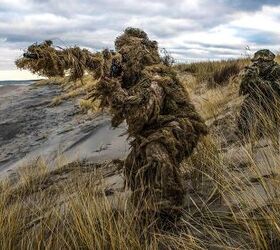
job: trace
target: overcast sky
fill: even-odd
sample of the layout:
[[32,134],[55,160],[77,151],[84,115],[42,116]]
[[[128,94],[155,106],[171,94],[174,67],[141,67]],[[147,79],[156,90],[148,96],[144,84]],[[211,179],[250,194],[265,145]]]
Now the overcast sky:
[[95,50],[99,50],[107,47],[112,48],[114,39],[125,27],[130,26],[142,28],[149,34],[150,38],[158,40],[160,47],[165,48],[179,61],[185,61],[239,57],[244,54],[246,45],[253,51],[259,48],[269,48],[275,52],[279,49],[280,33],[279,25],[280,21],[280,0],[274,0],[136,0],[37,0],[0,0],[0,71],[14,69],[14,61],[22,52],[24,48],[34,42],[40,42],[46,39],[52,39],[57,44],[67,46],[77,45]]

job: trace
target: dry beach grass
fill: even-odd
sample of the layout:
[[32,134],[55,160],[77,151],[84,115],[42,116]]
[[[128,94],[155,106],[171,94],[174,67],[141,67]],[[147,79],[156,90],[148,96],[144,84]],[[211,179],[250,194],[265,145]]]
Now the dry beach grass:
[[[249,61],[245,59],[236,61],[199,63],[190,65],[177,65],[180,78],[185,84],[196,107],[205,119],[210,129],[210,135],[203,139],[194,153],[182,166],[186,187],[185,213],[182,219],[169,231],[151,232],[146,228],[141,228],[134,221],[134,211],[129,205],[127,192],[123,188],[122,174],[118,164],[92,165],[81,163],[63,166],[58,162],[56,169],[49,169],[41,159],[21,169],[17,176],[1,181],[0,188],[0,249],[33,249],[37,248],[50,249],[280,249],[280,216],[279,183],[280,179],[279,156],[278,150],[273,142],[279,139],[276,131],[268,130],[264,138],[260,140],[252,135],[250,143],[244,145],[234,134],[236,126],[235,120],[242,100],[238,95],[239,80],[237,74]],[[78,81],[68,85],[65,96],[58,97],[60,101],[54,101],[55,105],[66,99],[82,96],[85,90],[95,84],[88,81]],[[81,105],[84,110],[92,109],[92,104],[81,100]],[[67,88],[62,79],[57,79],[57,83]],[[263,114],[269,128],[270,119]],[[252,151],[251,143],[255,145]]]

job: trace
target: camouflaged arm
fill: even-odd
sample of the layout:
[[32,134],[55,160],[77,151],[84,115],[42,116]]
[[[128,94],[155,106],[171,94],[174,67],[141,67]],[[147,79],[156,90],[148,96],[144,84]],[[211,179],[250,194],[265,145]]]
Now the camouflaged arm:
[[116,78],[104,77],[97,83],[90,96],[89,94],[87,98],[91,98],[94,100],[100,100],[100,108],[109,108],[112,118],[111,122],[113,127],[117,127],[119,125],[123,122],[125,118],[123,112],[124,114],[124,104],[128,95],[126,91],[125,90],[121,88],[121,84],[120,80]]
[[246,67],[243,73],[243,74],[239,90],[239,95],[245,95],[250,93],[250,91],[256,83],[260,81],[258,74],[259,74],[258,70],[257,68],[253,66],[248,66],[250,67]]
[[280,65],[279,65],[276,63],[273,67],[271,71],[271,76],[272,74],[273,79],[279,82],[280,80]]
[[146,124],[155,120],[159,117],[162,104],[163,104],[164,95],[164,91],[160,85],[156,82],[152,82],[149,87],[140,88],[136,94],[131,100],[133,102],[128,102],[126,109],[126,120],[129,126],[130,132],[135,133],[141,131]]
[[[135,95],[129,96],[125,91],[124,93],[123,89],[118,89],[120,90],[116,91],[113,97],[111,104],[111,113],[113,117],[111,121],[112,125],[112,127],[116,127],[119,126],[125,119],[129,124],[134,118],[133,126],[130,123],[130,127],[137,127],[142,127],[142,125],[139,126],[139,124],[147,120],[142,118],[146,115],[142,113],[144,112],[138,112],[144,107],[139,107],[143,101],[143,97]],[[137,117],[139,115],[142,117]]]
[[131,130],[138,131],[142,129],[144,125],[158,113],[160,109],[160,103],[162,102],[163,92],[162,88],[156,83],[152,83],[149,87],[140,85],[130,90],[126,90],[119,86],[113,90],[109,97],[108,95],[109,101],[110,111],[113,116],[112,121],[112,126],[116,127],[125,120],[126,120]]
[[280,67],[277,63],[273,68],[271,72],[273,87],[274,91],[276,91],[279,96],[280,94]]
[[143,108],[147,100],[148,94],[145,88],[127,90],[121,87],[121,82],[116,78],[105,77],[100,80],[95,89],[94,94],[95,99],[101,99],[101,108],[109,108],[110,112],[112,116],[112,126],[116,127],[121,124],[125,120],[131,120],[130,118],[139,114],[139,108],[137,107]]
[[112,116],[113,116],[111,121],[112,127],[118,127],[125,119],[125,113],[124,115],[125,109],[125,105],[127,101],[128,95],[127,91],[126,91],[120,87],[118,87],[114,92],[112,96],[111,97],[110,105],[110,109]]
[[125,120],[124,114],[121,112],[117,112],[119,113],[114,113],[112,119],[111,118],[111,123],[112,127],[116,128],[117,127]]

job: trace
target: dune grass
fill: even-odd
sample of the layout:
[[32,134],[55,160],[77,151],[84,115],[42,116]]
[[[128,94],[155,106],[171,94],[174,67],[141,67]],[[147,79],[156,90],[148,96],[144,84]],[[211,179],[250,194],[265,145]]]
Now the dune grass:
[[[238,75],[244,67],[250,64],[250,57],[244,57],[244,58],[213,61],[208,61],[189,63],[181,63],[174,66],[178,71],[186,74],[190,74],[195,76],[199,84],[204,83],[209,87],[217,87],[226,85],[230,80]],[[280,56],[278,53],[276,56],[276,62],[280,63]]]
[[182,72],[187,73],[194,75],[199,83],[206,83],[209,87],[213,87],[222,86],[227,84],[231,78],[237,76],[244,67],[249,64],[249,59],[239,59],[235,60],[231,60],[211,61],[201,62],[186,64],[180,64],[176,66],[176,69]]
[[[16,183],[6,180],[2,181],[0,187],[0,249],[35,249],[39,248],[48,249],[271,249],[272,244],[277,244],[276,240],[280,238],[279,198],[279,178],[280,170],[267,164],[255,162],[250,152],[244,148],[241,148],[248,161],[248,170],[241,172],[238,167],[221,154],[218,137],[209,136],[203,140],[195,153],[183,166],[186,182],[190,182],[192,187],[187,196],[184,216],[178,225],[174,225],[172,232],[165,232],[151,231],[147,228],[142,228],[135,220],[133,208],[129,206],[128,196],[122,197],[120,193],[114,195],[114,203],[111,196],[107,196],[104,182],[101,175],[93,168],[83,173],[83,166],[77,165],[72,169],[61,167],[50,171],[42,161],[25,168],[20,172]],[[275,175],[271,181],[262,175],[263,168],[270,167]],[[251,174],[255,177],[252,183]]]
[[[72,167],[59,165],[55,169],[51,169],[41,160],[20,169],[16,177],[0,180],[0,249],[279,249],[280,235],[280,180],[279,155],[276,142],[280,140],[268,115],[260,111],[261,122],[267,129],[261,141],[257,134],[252,132],[247,145],[236,137],[231,144],[222,145],[227,140],[222,133],[226,127],[236,128],[235,118],[243,98],[238,98],[238,78],[230,77],[227,84],[214,88],[207,84],[201,84],[201,79],[206,82],[210,73],[213,77],[215,68],[225,64],[224,63],[195,65],[191,76],[189,70],[182,70],[180,76],[191,94],[191,98],[209,126],[210,134],[202,140],[192,156],[181,165],[186,187],[186,198],[183,218],[169,231],[159,231],[140,226],[135,220],[135,209],[129,205],[129,196],[121,189],[110,196],[110,187],[106,181],[106,176],[100,167],[86,167],[78,163]],[[71,90],[77,89],[88,84],[77,83]],[[280,119],[280,107],[275,107],[276,114]],[[81,106],[87,109],[91,104],[81,102]],[[229,124],[223,124],[231,117]],[[199,78],[197,74],[206,74]]]

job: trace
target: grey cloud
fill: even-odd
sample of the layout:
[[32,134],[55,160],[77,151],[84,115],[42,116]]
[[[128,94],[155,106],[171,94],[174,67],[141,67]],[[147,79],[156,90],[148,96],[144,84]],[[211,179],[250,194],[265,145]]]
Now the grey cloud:
[[276,34],[272,32],[261,32],[257,30],[253,29],[249,29],[243,28],[244,29],[239,29],[238,32],[241,35],[249,42],[247,43],[253,43],[257,45],[267,46],[268,45],[280,45],[279,43],[280,39],[280,35]]
[[271,6],[275,6],[279,5],[279,0],[225,0],[224,3],[234,8],[235,9],[237,9],[245,11],[253,11],[258,10],[262,8],[262,6],[266,5]]
[[[141,1],[131,0],[125,0],[121,2],[116,0],[80,0],[44,0],[23,0],[24,4],[14,4],[6,2],[0,6],[0,39],[5,39],[0,48],[0,65],[8,61],[10,66],[11,59],[19,50],[34,42],[38,42],[48,39],[53,39],[58,44],[64,46],[77,45],[95,50],[99,50],[107,47],[112,48],[115,37],[127,26],[136,26],[144,29],[152,39],[160,40],[162,47],[166,46],[177,58],[216,58],[228,56],[236,57],[242,53],[242,48],[241,44],[235,45],[221,45],[205,41],[188,41],[180,40],[180,35],[185,34],[191,36],[193,32],[207,32],[213,28],[231,21],[237,12],[256,11],[261,9],[265,5],[280,5],[279,1],[273,0],[218,0],[214,2],[210,0],[203,0],[199,6],[195,7],[183,0],[145,0]],[[258,45],[276,46],[279,40],[278,36],[274,34],[263,34],[256,31],[240,30],[237,35],[243,38],[249,43],[254,43]],[[2,53],[4,47],[14,51],[9,60],[7,52]]]

